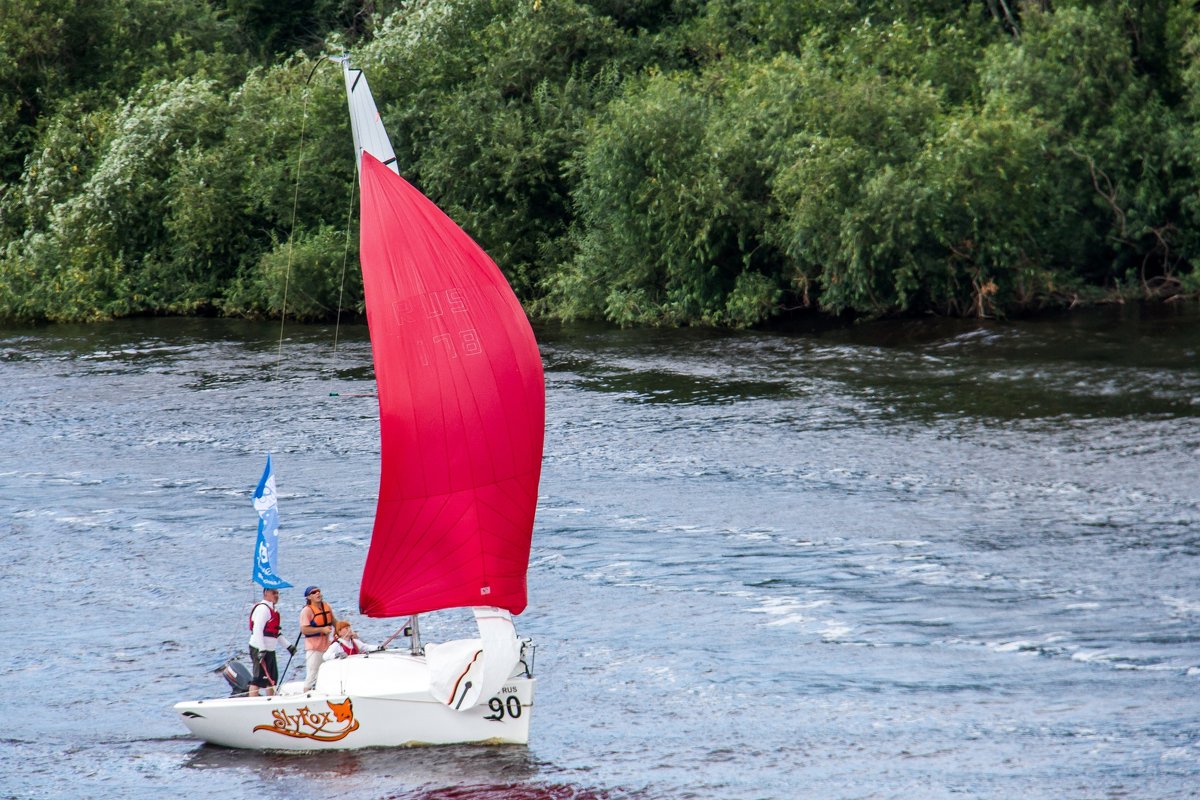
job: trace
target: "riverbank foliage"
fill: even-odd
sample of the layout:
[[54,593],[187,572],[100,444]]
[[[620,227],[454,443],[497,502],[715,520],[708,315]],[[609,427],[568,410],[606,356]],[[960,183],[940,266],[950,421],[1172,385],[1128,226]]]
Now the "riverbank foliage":
[[868,316],[904,313],[999,316],[1093,300],[1196,295],[1200,285],[1200,5],[1182,0],[866,0],[245,0],[0,0],[0,320],[88,320],[140,314],[227,314],[324,318],[361,307],[352,211],[353,162],[339,68],[315,57],[346,52],[367,70],[404,173],[492,253],[531,312],[542,317],[603,319],[620,324],[756,325],[797,309]]

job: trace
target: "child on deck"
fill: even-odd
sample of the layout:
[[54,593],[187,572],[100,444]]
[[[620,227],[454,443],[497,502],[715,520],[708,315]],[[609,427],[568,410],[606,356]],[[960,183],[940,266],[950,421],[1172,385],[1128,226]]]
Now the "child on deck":
[[336,632],[335,637],[324,654],[323,659],[327,661],[367,652],[376,648],[361,641],[353,630],[350,622],[346,620],[339,620],[335,627]]

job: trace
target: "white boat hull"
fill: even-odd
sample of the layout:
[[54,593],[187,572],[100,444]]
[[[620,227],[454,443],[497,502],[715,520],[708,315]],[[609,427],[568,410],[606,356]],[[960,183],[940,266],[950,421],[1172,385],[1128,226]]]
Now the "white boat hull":
[[221,698],[177,703],[174,708],[192,734],[210,743],[234,748],[309,751],[433,744],[471,743],[528,744],[534,679],[523,675],[510,678],[498,693],[465,710],[454,710],[431,695],[424,657],[386,651],[327,662],[321,670],[315,691],[295,692],[299,684],[287,684],[282,694],[271,696]]

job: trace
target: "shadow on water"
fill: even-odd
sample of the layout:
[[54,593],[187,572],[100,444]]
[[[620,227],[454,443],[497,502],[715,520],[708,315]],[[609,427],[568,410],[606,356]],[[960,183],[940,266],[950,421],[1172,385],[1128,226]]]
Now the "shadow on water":
[[584,787],[558,782],[541,783],[536,777],[544,767],[524,747],[456,746],[374,749],[318,753],[255,752],[229,749],[205,744],[191,752],[183,765],[185,769],[247,772],[262,780],[271,781],[283,778],[299,778],[309,781],[351,780],[363,791],[398,800],[612,800],[633,798],[639,795]]
[[1186,417],[1200,415],[1200,315],[1195,306],[1175,308],[1096,309],[1058,321],[988,322],[935,321],[847,331],[844,341],[854,342],[867,369],[846,378],[847,385],[870,390],[893,404],[899,412],[919,418],[948,415],[1004,420],[1061,418]]
[[388,748],[321,752],[249,751],[202,744],[188,755],[185,767],[195,769],[243,769],[266,774],[274,773],[315,777],[375,773],[422,777],[424,783],[433,780],[474,784],[499,776],[511,781],[529,780],[538,772],[540,765],[525,747],[500,747],[481,745],[455,745],[432,747]]
[[343,325],[335,329],[334,325],[286,323],[281,329],[279,321],[253,321],[233,319],[187,318],[131,318],[105,324],[65,324],[36,327],[0,327],[0,361],[55,360],[97,360],[132,361],[157,358],[169,362],[182,351],[223,341],[243,346],[247,352],[274,353],[279,350],[282,335],[284,351],[293,347],[310,348],[323,352],[347,347],[362,346],[368,341],[366,325]]
[[791,388],[787,382],[744,380],[724,380],[656,370],[637,372],[620,372],[601,377],[581,380],[578,384],[582,389],[627,395],[622,399],[628,402],[697,405],[722,404],[761,398],[781,398],[792,394]]
[[562,784],[538,785],[484,785],[429,789],[420,789],[413,792],[390,796],[396,800],[616,800],[617,797],[630,798],[638,796],[625,794],[616,795],[606,792]]
[[997,421],[1073,418],[1194,417],[1200,413],[1200,306],[1182,304],[1172,307],[1111,307],[1077,312],[1061,319],[1004,321],[947,319],[888,320],[814,332],[638,331],[563,328],[544,332],[547,374],[577,375],[577,385],[585,390],[622,395],[627,403],[709,405],[761,399],[784,400],[836,393],[847,398],[858,415],[924,422],[944,417]]

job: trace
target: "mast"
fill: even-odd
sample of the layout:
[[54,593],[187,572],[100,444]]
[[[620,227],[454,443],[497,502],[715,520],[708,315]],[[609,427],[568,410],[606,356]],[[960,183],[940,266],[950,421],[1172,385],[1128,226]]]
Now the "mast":
[[368,152],[393,172],[399,174],[394,150],[387,135],[371,91],[361,69],[351,68],[348,54],[338,57],[331,57],[330,60],[341,64],[345,81],[355,152],[355,165],[361,173],[362,152]]
[[420,655],[422,646],[421,644],[418,617],[419,616],[415,614],[410,617],[410,626],[411,646],[410,651],[412,655]]

